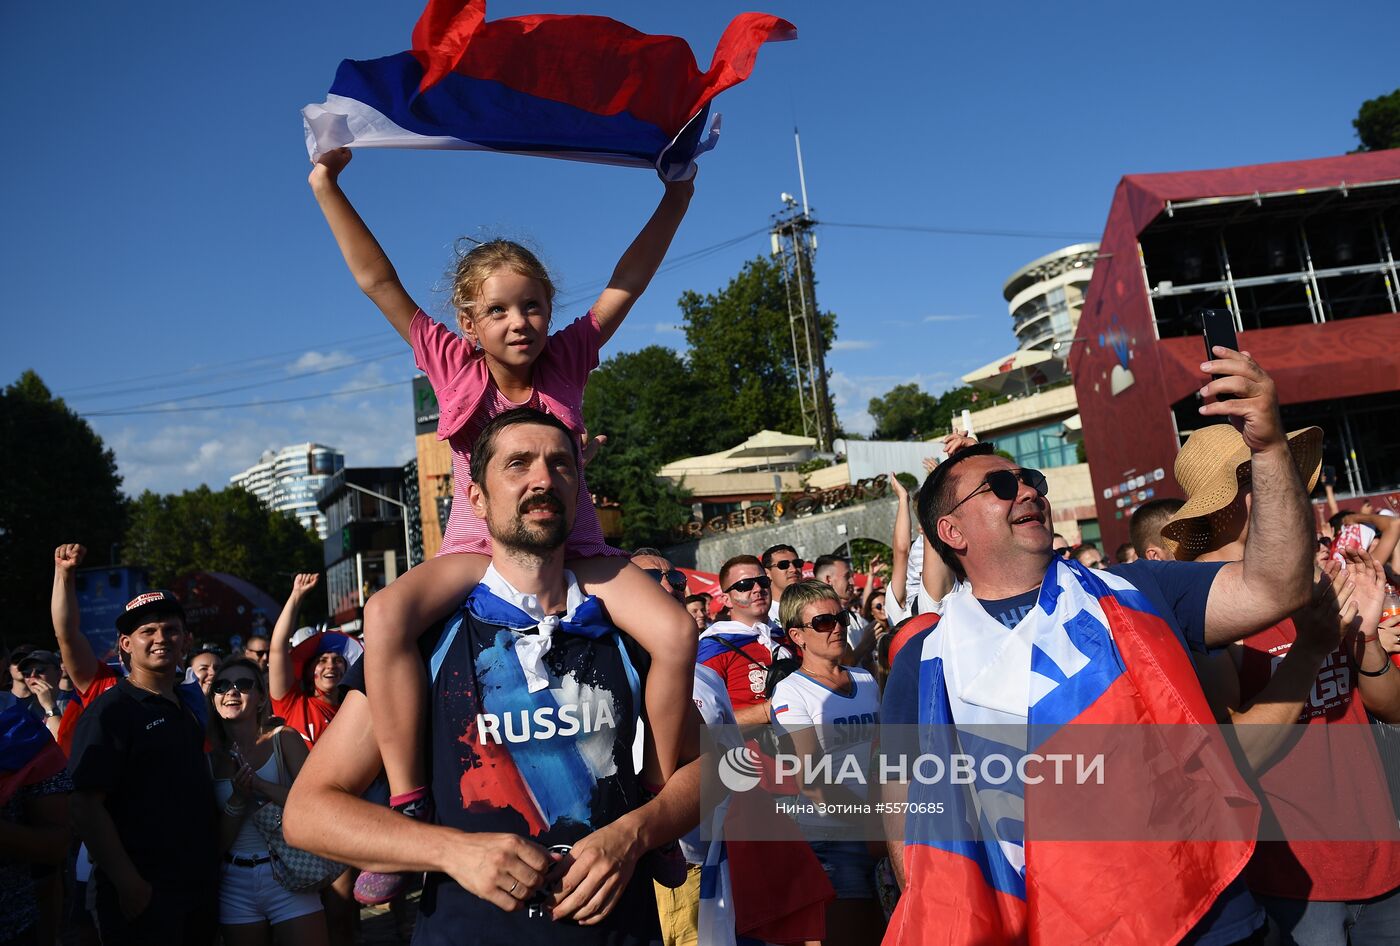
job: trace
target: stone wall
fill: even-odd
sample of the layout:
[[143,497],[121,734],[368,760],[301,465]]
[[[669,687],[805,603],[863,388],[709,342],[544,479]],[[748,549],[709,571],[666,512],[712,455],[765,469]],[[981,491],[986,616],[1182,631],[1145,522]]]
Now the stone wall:
[[[725,560],[736,555],[761,553],[765,548],[781,543],[793,546],[804,559],[813,560],[822,554],[843,553],[846,540],[873,539],[888,546],[892,540],[897,499],[891,495],[832,511],[793,519],[785,519],[780,523],[728,532],[673,546],[666,550],[674,565],[716,573]],[[837,530],[840,525],[847,527],[844,535]]]

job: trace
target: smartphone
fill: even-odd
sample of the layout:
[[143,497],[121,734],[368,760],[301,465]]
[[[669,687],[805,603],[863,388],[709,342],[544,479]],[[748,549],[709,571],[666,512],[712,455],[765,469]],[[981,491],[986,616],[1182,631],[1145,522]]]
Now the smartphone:
[[[1228,310],[1220,309],[1205,309],[1200,312],[1205,346],[1206,360],[1214,360],[1216,356],[1213,350],[1216,346],[1238,351],[1238,342],[1232,314]],[[1222,394],[1216,396],[1217,402],[1232,399],[1234,395]]]

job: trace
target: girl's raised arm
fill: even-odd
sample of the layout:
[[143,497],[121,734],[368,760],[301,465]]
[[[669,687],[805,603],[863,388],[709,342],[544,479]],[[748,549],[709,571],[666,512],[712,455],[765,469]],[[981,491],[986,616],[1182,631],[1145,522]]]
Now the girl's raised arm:
[[419,308],[404,289],[391,262],[339,186],[337,178],[352,157],[349,149],[341,148],[328,152],[320,157],[309,175],[309,183],[347,264],[359,287],[375,304],[400,336],[411,345],[410,328],[414,314]]
[[649,220],[620,259],[608,284],[594,304],[592,310],[599,324],[601,336],[600,344],[605,344],[616,331],[636,301],[645,290],[658,269],[687,210],[694,192],[693,180],[666,183],[662,199]]

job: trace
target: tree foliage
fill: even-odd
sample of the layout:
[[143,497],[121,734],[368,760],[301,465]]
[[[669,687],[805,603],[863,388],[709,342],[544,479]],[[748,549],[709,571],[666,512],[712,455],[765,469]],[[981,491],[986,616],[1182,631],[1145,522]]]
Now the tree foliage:
[[6,633],[13,643],[50,638],[49,591],[52,581],[54,547],[65,542],[80,542],[89,547],[88,565],[108,564],[112,546],[120,539],[125,522],[125,502],[114,455],[89,425],[51,392],[35,372],[26,371],[0,394],[0,450],[5,458],[4,488],[0,492],[0,600],[7,604]]
[[875,422],[874,439],[900,441],[914,439],[927,439],[934,430],[933,419],[938,407],[938,399],[926,392],[915,383],[899,384],[882,396],[870,399],[868,410]]
[[1400,88],[1388,94],[1365,101],[1361,106],[1353,125],[1360,143],[1359,151],[1375,151],[1400,148]]
[[[683,315],[693,377],[708,396],[705,406],[711,425],[713,450],[735,445],[758,430],[769,429],[800,435],[803,431],[787,299],[781,266],[763,256],[748,261],[726,287],[712,294],[684,293],[678,302]],[[822,312],[819,321],[824,353],[829,351],[835,335],[836,316]]]
[[927,393],[914,383],[897,385],[883,396],[871,399],[867,409],[876,423],[874,438],[878,440],[926,440],[949,433],[954,419],[966,408],[973,407],[975,392],[971,387],[954,388],[936,397]]
[[[656,471],[668,461],[730,448],[762,428],[801,434],[802,423],[782,267],[761,256],[749,261],[725,287],[711,294],[684,292],[679,301],[688,348],[685,357],[659,345],[611,357],[594,371],[585,390],[584,419],[589,431],[608,435],[609,442],[587,468],[588,488],[596,495],[619,501],[623,508],[624,545],[668,545],[675,540],[674,529],[690,517],[686,491],[656,477]],[[835,333],[836,317],[828,312],[819,320],[825,349],[829,351]]]
[[[122,551],[124,561],[147,566],[154,587],[168,586],[174,579],[190,571],[214,571],[231,573],[278,597],[290,584],[290,576],[297,572],[318,572],[324,566],[322,544],[316,534],[292,517],[272,510],[241,487],[229,487],[217,492],[202,484],[197,490],[163,496],[147,490],[131,504],[130,524]],[[322,595],[310,595],[305,602],[312,621],[325,617],[326,598]]]
[[671,349],[655,345],[637,351],[614,355],[594,370],[585,389],[584,416],[588,431],[607,435],[608,442],[586,469],[589,489],[596,495],[619,501],[623,510],[623,544],[629,548],[674,542],[673,529],[689,517],[688,496],[669,482],[656,478],[657,471],[665,462],[707,451],[705,400],[685,361]]
[[655,453],[661,463],[733,445],[713,443],[708,408],[710,400],[693,377],[690,368],[679,354],[665,346],[653,345],[634,351],[611,356],[590,374],[585,390],[583,410],[587,430],[608,435],[610,444],[604,448],[588,472],[589,488],[613,496],[617,490],[598,487],[599,475],[609,475],[604,460],[614,449],[643,444]]

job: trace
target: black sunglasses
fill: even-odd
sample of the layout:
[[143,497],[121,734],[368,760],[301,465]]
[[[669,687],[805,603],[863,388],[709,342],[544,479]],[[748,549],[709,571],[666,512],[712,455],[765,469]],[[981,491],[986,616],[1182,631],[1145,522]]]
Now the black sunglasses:
[[728,588],[724,589],[725,593],[736,591],[743,593],[747,593],[751,591],[755,585],[766,590],[771,586],[771,580],[766,576],[758,576],[741,579],[735,582]]
[[664,572],[660,569],[648,568],[643,571],[659,583],[664,581],[677,590],[684,589],[687,584],[687,576],[677,568]]
[[1041,498],[1048,494],[1048,483],[1042,471],[1032,469],[1004,470],[990,471],[979,486],[948,510],[948,515],[966,502],[985,491],[989,490],[1000,500],[1006,501],[1014,500],[1018,493],[1020,484],[1023,483],[1035,490]]
[[246,695],[252,692],[257,684],[252,678],[242,677],[235,680],[226,678],[215,681],[211,690],[216,694],[223,695],[236,688],[240,694]]
[[806,563],[804,559],[796,558],[778,561],[773,561],[767,568],[775,568],[779,570],[786,570],[790,567],[794,567],[800,571]]
[[848,611],[843,610],[835,614],[823,614],[815,615],[809,623],[794,625],[798,627],[809,628],[820,634],[831,634],[838,625],[844,629],[849,627],[850,615]]

